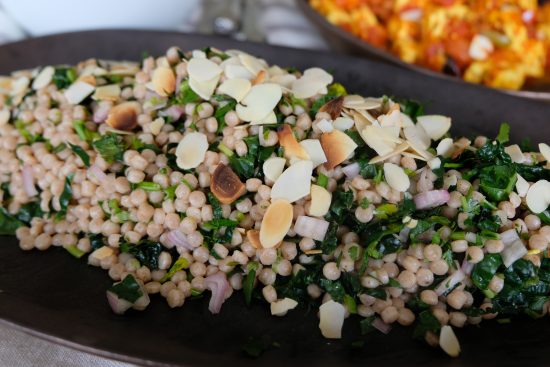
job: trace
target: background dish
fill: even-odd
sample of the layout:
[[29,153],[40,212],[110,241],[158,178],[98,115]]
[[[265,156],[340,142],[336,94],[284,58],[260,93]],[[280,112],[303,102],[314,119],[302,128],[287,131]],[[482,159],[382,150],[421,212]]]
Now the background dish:
[[[357,325],[347,322],[342,342],[326,342],[317,331],[317,320],[313,312],[293,311],[284,319],[269,316],[269,311],[257,302],[247,311],[242,297],[233,297],[217,317],[207,311],[208,297],[188,303],[183,309],[171,310],[163,302],[153,301],[149,309],[142,313],[131,312],[123,318],[112,314],[104,297],[104,291],[111,282],[103,271],[91,268],[75,260],[62,250],[22,253],[14,238],[0,237],[0,319],[35,335],[90,352],[141,364],[164,363],[168,365],[262,365],[269,366],[314,364],[318,366],[384,365],[401,366],[416,364],[430,366],[516,365],[518,360],[535,365],[544,365],[547,359],[540,351],[549,335],[549,320],[514,320],[511,325],[500,325],[490,321],[480,328],[471,327],[457,331],[464,352],[459,360],[448,359],[442,352],[410,339],[411,330],[397,327],[387,336],[377,333],[369,334],[362,350],[353,350],[349,345],[360,338]],[[547,104],[520,99],[487,89],[442,79],[428,78],[420,74],[375,62],[331,54],[278,48],[211,37],[147,31],[97,31],[51,36],[22,42],[1,47],[0,74],[42,64],[71,63],[90,57],[138,60],[143,50],[157,55],[173,44],[185,49],[200,48],[211,45],[221,48],[239,48],[266,58],[270,63],[301,68],[319,66],[334,71],[335,80],[344,84],[349,91],[370,95],[388,94],[403,98],[413,98],[425,102],[429,113],[444,113],[454,117],[454,134],[482,133],[494,137],[501,121],[508,121],[512,127],[512,140],[516,142],[531,135],[534,142],[550,140],[550,131],[545,129]],[[270,343],[279,342],[280,348],[271,348],[257,361],[245,358],[240,348],[252,337]]]
[[[369,58],[394,64],[432,77],[449,80],[458,83],[467,83],[459,78],[430,70],[426,68],[404,62],[396,56],[390,53],[373,46],[345,30],[330,23],[324,16],[319,13],[309,5],[309,0],[296,0],[298,6],[310,21],[316,25],[331,46],[336,50],[348,54],[365,56]],[[543,82],[535,83],[519,91],[511,90],[497,89],[502,92],[524,97],[543,100],[550,102],[550,84]],[[489,89],[489,88],[479,84],[478,87]]]

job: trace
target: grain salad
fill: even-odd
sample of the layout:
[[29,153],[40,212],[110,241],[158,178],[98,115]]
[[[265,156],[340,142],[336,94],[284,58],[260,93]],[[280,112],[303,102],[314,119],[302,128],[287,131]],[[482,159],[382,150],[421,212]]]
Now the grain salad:
[[0,77],[0,234],[17,236],[21,250],[63,248],[71,255],[106,270],[114,283],[105,293],[114,313],[146,309],[154,293],[164,298],[172,309],[205,294],[211,313],[219,313],[226,299],[239,289],[247,304],[266,301],[273,316],[282,316],[301,306],[318,308],[320,334],[329,339],[341,338],[345,319],[352,315],[364,334],[376,330],[388,334],[393,324],[414,325],[414,335],[456,357],[461,349],[453,329],[488,319],[507,320],[512,315],[525,313],[537,317],[547,314],[550,296],[550,259],[547,251],[550,241],[550,146],[509,143],[509,125],[503,124],[495,139],[481,136],[472,139],[450,137],[451,118],[439,115],[426,115],[418,102],[353,95],[321,68],[299,70],[268,65],[265,61],[240,51],[209,48],[185,53],[174,47],[158,58],[148,57],[137,63],[90,59],[73,66],[47,66]]

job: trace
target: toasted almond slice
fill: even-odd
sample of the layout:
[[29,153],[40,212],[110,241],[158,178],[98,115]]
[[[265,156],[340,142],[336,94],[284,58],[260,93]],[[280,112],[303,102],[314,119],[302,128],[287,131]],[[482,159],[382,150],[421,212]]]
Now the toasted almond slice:
[[84,82],[91,85],[95,87],[98,84],[94,75],[82,75],[76,80]]
[[550,182],[546,180],[539,180],[529,187],[526,197],[526,202],[529,209],[534,213],[538,214],[546,210],[550,204]]
[[205,82],[210,81],[220,76],[223,71],[219,65],[208,59],[196,58],[192,58],[187,65],[187,69],[189,77],[199,82]]
[[260,70],[252,81],[252,85],[262,84],[266,79],[267,77],[267,73],[265,70]]
[[240,119],[244,121],[253,121],[262,119],[275,109],[282,96],[282,91],[279,85],[271,83],[263,83],[265,84],[256,85],[252,87],[247,95],[243,98],[242,103],[236,106],[236,111]]
[[223,204],[230,204],[232,203],[246,192],[246,187],[235,173],[230,167],[220,162],[212,175],[210,189],[214,196]]
[[391,126],[400,127],[402,126],[401,116],[401,112],[397,109],[395,109],[384,115],[380,115],[377,119],[382,127],[387,127]]
[[46,66],[46,67],[42,69],[38,75],[37,75],[32,84],[32,89],[37,90],[41,89],[47,86],[51,83],[52,79],[55,72],[55,68],[52,66]]
[[291,128],[289,124],[284,124],[279,127],[277,132],[278,136],[279,143],[284,149],[284,154],[287,159],[296,158],[305,160],[309,160],[310,158],[306,151],[298,142],[295,137]]
[[330,300],[319,307],[319,313],[320,320],[319,327],[323,336],[330,339],[340,339],[342,336],[342,329],[344,321],[346,311],[343,305],[332,300]]
[[124,102],[113,107],[109,112],[108,116],[106,120],[106,124],[115,129],[123,131],[130,131],[134,129],[137,125],[137,117],[141,111],[140,103],[136,102]]
[[152,82],[155,92],[161,96],[167,96],[171,94],[175,91],[176,87],[176,78],[174,73],[172,69],[168,67],[158,67],[153,71],[152,78]]
[[521,176],[517,173],[517,180],[515,185],[516,189],[516,191],[520,197],[524,197],[526,196],[530,186],[528,182]]
[[288,311],[294,309],[298,304],[299,303],[294,300],[289,298],[284,298],[284,299],[273,302],[270,305],[271,314],[277,316],[282,316],[286,315]]
[[432,140],[439,140],[447,133],[451,126],[451,119],[448,117],[440,115],[425,115],[417,117],[417,121],[427,134]]
[[3,108],[5,109],[0,110],[0,126],[4,125],[8,123],[10,119],[10,110],[6,109],[8,108]]
[[382,129],[378,127],[374,126],[366,126],[361,134],[367,145],[371,148],[376,151],[378,155],[383,156],[391,153],[394,149],[396,144],[385,139],[383,137]]
[[430,138],[426,133],[423,128],[419,125],[412,125],[414,126],[407,127],[403,129],[403,133],[406,139],[413,144],[425,150],[425,149],[429,148],[431,142]]
[[140,69],[139,64],[132,62],[125,61],[121,62],[113,61],[109,61],[107,66],[108,66],[110,76],[111,75],[126,75],[131,76],[136,74]]
[[176,164],[182,169],[188,169],[195,168],[203,162],[205,157],[206,152],[208,149],[208,142],[205,134],[198,132],[190,132],[184,136],[182,140],[179,143],[176,150]]
[[304,254],[308,255],[312,255],[321,254],[323,253],[323,251],[319,249],[311,249],[313,250],[308,250],[304,251]]
[[369,161],[369,164],[374,164],[385,161],[386,160],[396,155],[400,154],[406,150],[411,146],[408,142],[404,142],[395,147],[395,149],[391,152],[382,156],[378,156],[373,158]]
[[518,163],[523,163],[525,159],[525,158],[521,149],[518,144],[513,144],[515,145],[511,145],[504,148],[505,152],[510,156],[513,162]]
[[436,149],[437,155],[442,156],[446,158],[450,156],[453,152],[454,148],[454,143],[452,139],[450,138],[445,138],[440,141]]
[[65,97],[70,104],[74,105],[78,104],[91,94],[94,91],[95,87],[87,83],[80,81],[76,81],[67,88],[64,93]]
[[272,188],[271,193],[272,199],[285,199],[292,203],[308,195],[310,192],[311,179],[313,166],[311,161],[307,160],[303,160],[295,163],[286,169],[275,182]]
[[212,79],[207,81],[199,81],[192,78],[189,79],[189,84],[190,88],[202,98],[208,101],[213,94],[220,78],[220,76],[217,76]]
[[394,189],[400,192],[405,192],[410,186],[410,180],[408,176],[402,168],[392,163],[384,163],[384,167],[383,165],[385,179],[389,186]]
[[291,226],[293,217],[293,208],[289,201],[284,199],[276,199],[268,207],[262,220],[259,237],[262,248],[272,248],[278,245],[284,238],[288,232]]
[[328,169],[332,169],[350,157],[358,145],[346,134],[338,130],[335,130],[329,133],[323,133],[321,136],[320,141],[328,161],[323,165]]
[[271,181],[275,182],[282,173],[284,169],[286,162],[285,158],[277,157],[271,157],[264,162],[263,167],[264,176]]
[[342,112],[344,98],[345,97],[341,96],[331,100],[322,106],[319,110],[321,112],[325,112],[329,114],[331,116],[332,120],[334,120],[340,116]]
[[321,217],[327,214],[330,207],[331,202],[332,198],[332,194],[324,188],[320,186],[312,184],[310,193],[311,199],[308,215],[313,216]]
[[233,98],[238,102],[242,100],[250,90],[252,85],[249,80],[240,78],[235,78],[233,79],[228,79],[221,84],[218,88],[218,93],[226,94]]
[[339,130],[341,131],[345,131],[353,127],[354,125],[354,120],[348,117],[339,117],[334,120],[333,124],[334,128]]
[[262,248],[262,246],[260,242],[260,231],[256,230],[248,230],[246,234],[248,240],[254,248],[258,249]]
[[117,84],[110,84],[112,85],[107,85],[101,86],[96,88],[94,94],[92,95],[92,99],[97,100],[116,101],[119,97],[121,93],[121,89],[119,85]]
[[458,340],[451,327],[447,325],[443,325],[440,332],[439,343],[441,347],[449,356],[454,357],[458,357],[461,351],[460,345]]
[[299,142],[299,144],[303,147],[313,164],[313,168],[315,168],[323,163],[327,162],[327,158],[320,142],[318,139],[306,139]]
[[544,143],[540,143],[538,146],[540,152],[546,161],[550,163],[550,146]]

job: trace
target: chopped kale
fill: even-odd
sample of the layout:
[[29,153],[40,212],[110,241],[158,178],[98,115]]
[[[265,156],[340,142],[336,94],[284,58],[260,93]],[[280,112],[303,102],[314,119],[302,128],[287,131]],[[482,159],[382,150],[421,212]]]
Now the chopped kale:
[[143,294],[140,286],[132,274],[128,274],[121,282],[114,285],[108,290],[114,293],[121,299],[123,299],[131,303],[135,303]]

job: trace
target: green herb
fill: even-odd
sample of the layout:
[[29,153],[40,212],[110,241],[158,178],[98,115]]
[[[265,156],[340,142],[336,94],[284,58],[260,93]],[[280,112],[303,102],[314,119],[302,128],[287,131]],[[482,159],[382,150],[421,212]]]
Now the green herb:
[[514,187],[517,180],[517,176],[513,167],[509,165],[495,165],[482,168],[480,171],[480,190],[484,193],[492,200],[499,202],[508,198],[509,194]]
[[96,250],[106,245],[106,242],[105,238],[102,234],[98,234],[88,233],[87,236],[90,242],[90,243],[92,250]]
[[347,294],[345,294],[343,298],[343,302],[346,307],[351,314],[356,314],[357,312],[357,304],[354,298],[351,296]]
[[113,133],[109,133],[102,136],[98,139],[93,142],[93,145],[95,148],[101,155],[106,162],[111,163],[118,161],[122,161],[124,152],[128,148],[123,138],[119,135]]
[[348,254],[351,259],[355,261],[358,259],[359,259],[359,246],[351,246],[348,251]]
[[143,296],[143,293],[139,284],[136,280],[132,274],[128,274],[120,283],[115,284],[110,288],[108,290],[116,295],[121,299],[123,299],[131,303],[135,303],[139,298]]
[[7,212],[7,211],[4,207],[0,207],[0,235],[15,235],[16,230],[20,227],[25,225],[15,217]]
[[330,216],[332,220],[336,220],[340,223],[342,222],[346,214],[348,214],[351,209],[353,205],[353,193],[351,190],[347,191],[338,190],[333,193],[333,196],[329,211],[330,211]]
[[436,317],[432,314],[430,310],[426,310],[421,312],[418,316],[415,329],[412,336],[416,339],[421,339],[423,340],[427,332],[430,331],[437,334],[441,327],[441,325]]
[[310,109],[310,115],[313,119],[321,107],[330,101],[338,97],[347,95],[347,92],[343,86],[339,83],[333,83],[327,88],[328,90],[327,94],[322,96],[315,101],[312,105]]
[[337,302],[342,303],[346,293],[344,288],[340,281],[336,281],[330,280],[325,278],[319,279],[319,285],[328,293],[329,293],[333,300]]
[[99,134],[86,128],[86,124],[85,121],[81,120],[77,120],[73,121],[73,128],[81,140],[90,143],[96,138],[100,135]]
[[374,316],[369,316],[371,317],[367,317],[360,321],[360,325],[361,335],[366,335],[375,330],[374,326],[372,326],[372,322],[377,318]]
[[328,184],[328,177],[325,175],[321,173],[319,173],[317,180],[317,185],[322,187],[326,189]]
[[67,148],[67,145],[65,143],[61,143],[52,149],[52,153],[56,154],[61,152]]
[[71,184],[74,174],[70,173],[65,179],[64,189],[62,193],[59,198],[60,210],[56,213],[55,220],[58,221],[64,218],[67,212],[69,203],[73,196]]
[[173,275],[177,272],[183,269],[185,269],[189,267],[189,261],[185,258],[181,257],[175,262],[174,262],[169,270],[160,280],[161,284],[172,278]]
[[108,203],[108,207],[110,208],[110,213],[112,216],[116,216],[119,221],[121,222],[125,222],[129,220],[130,216],[129,212],[127,211],[122,210],[119,206],[119,202],[115,199],[111,199]]
[[491,280],[494,276],[499,268],[502,264],[502,259],[500,254],[486,254],[483,260],[475,265],[472,271],[472,275],[471,277],[474,284],[477,287],[481,290],[486,290]]
[[[398,212],[398,208],[397,205],[390,203],[385,203],[377,206],[374,214],[375,214],[376,218],[381,219],[386,219],[390,216]],[[362,206],[364,204],[360,204],[361,207]],[[367,204],[365,208],[369,206]]]
[[252,293],[256,276],[256,271],[259,265],[257,262],[252,261],[247,264],[247,274],[243,282],[243,291],[245,298],[246,305],[250,305],[252,297]]
[[25,123],[21,120],[16,120],[15,122],[15,126],[21,136],[23,136],[27,142],[27,143],[32,144],[36,142],[43,141],[44,141],[44,138],[40,135],[35,135],[29,132],[27,128]]
[[153,182],[148,182],[144,181],[136,184],[135,183],[135,188],[138,188],[148,192],[155,192],[162,191],[162,187],[160,184]]
[[229,54],[226,53],[219,50],[216,50],[210,47],[207,47],[202,50],[205,54],[206,54],[208,58],[217,57],[219,57],[222,61],[227,59],[230,57]]
[[160,243],[152,241],[146,240],[142,240],[136,245],[124,242],[120,245],[120,251],[124,253],[129,253],[135,256],[135,257],[141,264],[146,266],[154,270],[158,270],[158,259],[163,249],[163,247]]
[[510,125],[507,123],[503,123],[500,127],[499,132],[496,138],[497,141],[502,144],[509,142]]
[[172,104],[182,105],[199,102],[202,98],[192,90],[189,84],[189,80],[187,79],[181,82],[179,92],[174,98],[173,96]]
[[213,213],[213,218],[215,219],[219,219],[223,218],[223,210],[221,204],[217,198],[210,192],[209,192],[207,196],[208,196],[208,200],[212,207]]
[[30,202],[22,205],[19,210],[15,216],[17,220],[26,224],[26,225],[30,225],[32,219],[36,217],[40,218],[44,216],[45,213],[41,210],[40,201],[36,201]]
[[76,258],[82,258],[85,254],[85,252],[81,250],[75,245],[71,245],[63,247],[70,253],[70,254]]
[[64,67],[56,67],[52,80],[58,89],[64,89],[68,87],[75,81],[77,77],[76,70],[72,68]]
[[71,144],[72,143],[68,143],[73,152],[78,155],[86,167],[90,167],[90,158],[89,156],[80,146]]
[[319,247],[325,255],[331,254],[334,252],[338,244],[337,232],[338,228],[338,223],[331,222],[328,229],[324,239],[320,243]]
[[157,145],[153,144],[147,144],[138,138],[134,136],[132,136],[130,143],[131,148],[141,153],[143,151],[148,149],[153,151],[157,154],[161,154],[163,152],[162,151]]
[[[212,249],[212,246],[217,243],[227,243],[231,242],[232,237],[234,229],[238,224],[238,222],[229,219],[221,218],[213,219],[210,221],[203,223],[201,232],[204,238],[204,242]],[[212,250],[210,253],[214,255]]]
[[225,120],[225,115],[230,111],[234,110],[237,104],[236,100],[235,100],[231,98],[223,107],[219,107],[216,111],[214,115],[218,123],[218,128],[216,132],[221,133],[223,129],[226,125]]
[[419,102],[415,100],[409,99],[407,100],[403,100],[399,101],[399,104],[402,112],[410,117],[415,122],[417,121],[417,117],[423,115],[424,113],[424,106]]

